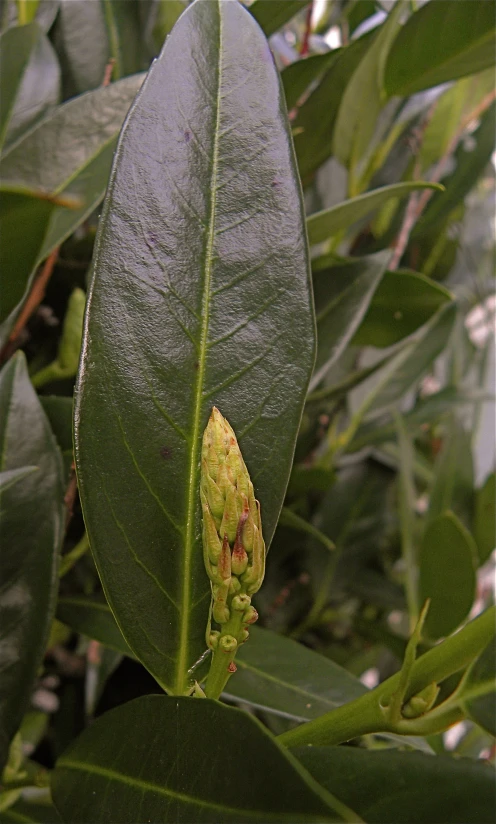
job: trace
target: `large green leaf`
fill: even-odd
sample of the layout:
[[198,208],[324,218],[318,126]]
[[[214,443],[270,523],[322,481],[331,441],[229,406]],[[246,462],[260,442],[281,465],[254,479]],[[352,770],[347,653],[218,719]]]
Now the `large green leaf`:
[[301,107],[294,121],[295,145],[299,169],[304,183],[332,153],[332,138],[339,106],[350,77],[370,45],[371,35],[365,35],[339,51],[317,87]]
[[250,11],[264,32],[267,37],[273,34],[308,4],[309,0],[256,0],[250,6]]
[[496,646],[494,638],[482,653],[470,670],[469,676],[463,687],[462,702],[465,709],[471,718],[491,735],[496,736]]
[[345,201],[331,208],[310,215],[307,219],[307,229],[310,244],[320,243],[331,238],[339,232],[348,228],[353,224],[365,217],[391,199],[406,197],[414,190],[428,188],[440,188],[435,184],[420,182],[405,182],[382,187]]
[[[145,696],[115,709],[101,717],[77,739],[58,761],[52,781],[52,792],[56,806],[65,821],[75,824],[118,821],[122,824],[146,821],[179,823],[202,822],[295,822],[336,820],[333,810],[333,800],[268,733],[254,717],[216,702],[181,697]],[[132,729],[132,748],[128,743]]]
[[462,424],[453,416],[448,424],[445,440],[434,469],[434,482],[430,492],[429,517],[434,518],[448,510],[452,510],[468,528],[472,522],[474,497],[474,475],[471,437]]
[[476,490],[475,499],[474,536],[477,545],[479,560],[482,565],[490,556],[496,546],[496,476],[493,471],[487,478],[483,486]]
[[472,537],[453,513],[446,512],[433,519],[427,524],[420,548],[419,561],[419,588],[421,604],[430,597],[431,603],[425,623],[425,630],[433,638],[445,637],[456,629],[467,616],[474,602],[476,585],[475,566],[476,548]]
[[55,52],[47,36],[42,32],[37,23],[33,22],[26,26],[9,29],[0,36],[0,72],[1,80],[0,90],[2,101],[0,111],[0,145],[14,142],[51,107],[58,103],[60,90],[60,69]]
[[[58,580],[58,559],[64,524],[64,494],[61,457],[47,420],[29,380],[23,353],[18,353],[4,368],[0,376],[0,416],[1,474],[26,469],[26,474],[15,483],[3,485],[0,512],[2,541],[1,564],[2,596],[0,607],[0,624],[2,628],[2,642],[0,653],[1,688],[0,695],[0,770],[5,762],[10,740],[17,730],[27,705],[43,654],[55,605]],[[36,466],[38,471],[27,471]]]
[[374,33],[372,43],[350,78],[341,100],[333,133],[333,153],[343,164],[352,170],[356,171],[357,164],[363,157],[369,148],[383,103],[382,96],[382,74],[388,52],[399,25],[399,16],[403,7],[403,0],[398,0],[385,21]]
[[353,338],[353,345],[383,347],[388,347],[414,332],[431,318],[452,297],[449,291],[441,285],[419,273],[399,270],[401,271],[386,271],[374,295],[363,320]]
[[281,74],[281,78],[285,94],[286,102],[288,110],[291,110],[300,100],[311,84],[321,77],[335,61],[339,52],[337,49],[319,54],[314,54],[304,59],[297,60],[284,68]]
[[385,87],[388,95],[410,95],[421,90],[477,72],[493,65],[495,58],[495,18],[493,5],[485,0],[444,0],[426,4],[410,17],[395,39],[386,62],[385,73]]
[[76,403],[76,456],[81,497],[89,538],[108,599],[128,644],[163,686],[181,694],[187,683],[187,670],[203,652],[210,591],[202,559],[198,486],[201,436],[214,403],[234,426],[261,504],[265,539],[269,544],[277,521],[290,469],[301,410],[314,358],[314,331],[301,198],[279,81],[267,44],[254,20],[240,4],[223,1],[192,4],[178,21],[130,113],[118,147],[99,232]]
[[373,256],[365,257],[341,264],[322,271],[313,272],[317,318],[317,329],[318,347],[315,368],[310,385],[310,391],[317,386],[350,341],[363,319],[390,259],[390,252],[382,252]]
[[75,196],[82,201],[80,208],[72,210],[58,208],[52,217],[46,238],[38,252],[38,261],[43,260],[54,248],[62,243],[92,212],[104,196],[119,131],[126,114],[143,80],[141,73],[78,97],[58,107],[9,152],[5,156],[0,164],[0,176],[2,180],[19,182],[61,195]]
[[451,757],[426,755],[421,753],[391,751],[373,752],[351,747],[314,747],[296,747],[293,751],[316,780],[331,792],[336,792],[345,803],[351,804],[366,822],[382,824],[464,824],[468,821],[478,824],[486,824],[494,816],[494,777],[486,765],[475,763],[469,759],[456,760]]

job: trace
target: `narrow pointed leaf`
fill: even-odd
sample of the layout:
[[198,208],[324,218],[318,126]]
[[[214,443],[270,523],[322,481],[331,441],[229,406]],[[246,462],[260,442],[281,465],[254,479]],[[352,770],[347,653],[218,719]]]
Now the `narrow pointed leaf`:
[[356,222],[362,219],[391,199],[405,197],[417,189],[443,189],[439,185],[421,182],[405,182],[382,187],[342,202],[333,207],[311,215],[307,218],[307,229],[310,244],[316,244],[329,239],[341,231],[346,229]]
[[258,23],[268,38],[286,23],[296,14],[308,5],[309,0],[255,0],[250,7],[250,12]]
[[[81,200],[80,208],[72,210],[58,208],[52,216],[47,234],[37,256],[37,262],[43,261],[54,248],[62,243],[92,212],[104,196],[120,128],[131,104],[142,83],[144,75],[138,74],[76,98],[58,107],[39,124],[32,129],[0,162],[1,180],[19,182],[61,195],[75,196]],[[84,133],[84,142],[79,138]]]
[[413,14],[397,35],[388,57],[385,70],[385,87],[388,95],[408,95],[482,70],[493,65],[495,60],[496,32],[494,10],[491,3],[484,0],[444,0],[425,5]]
[[58,581],[58,559],[64,524],[64,493],[61,456],[47,420],[29,380],[23,354],[19,352],[4,368],[0,376],[0,441],[2,458],[0,468],[3,478],[17,473],[17,483],[1,485],[0,528],[2,539],[1,565],[2,597],[0,605],[0,624],[2,628],[2,644],[0,650],[0,770],[5,762],[10,740],[17,730],[29,700],[32,686],[40,665],[54,610]]
[[9,122],[12,116],[15,104],[16,95],[19,90],[25,71],[38,37],[39,30],[36,24],[31,24],[26,26],[7,29],[0,37],[0,148],[4,142]]
[[430,491],[429,518],[433,519],[447,510],[453,511],[467,527],[471,527],[474,504],[474,473],[472,451],[471,435],[454,415],[448,423],[446,436],[440,453],[436,461],[434,472],[434,482]]
[[424,603],[428,597],[432,600],[425,623],[425,631],[432,638],[444,637],[455,630],[467,616],[474,602],[476,585],[475,568],[476,548],[472,537],[453,513],[449,512],[440,515],[428,523],[421,544],[419,558],[419,582],[420,602]]
[[89,538],[109,602],[128,644],[163,686],[180,694],[187,686],[187,671],[202,653],[211,591],[202,560],[198,487],[201,437],[213,404],[219,407],[236,432],[261,505],[265,540],[269,544],[278,518],[290,469],[304,397],[313,363],[314,334],[301,196],[279,81],[267,43],[251,15],[236,2],[193,3],[180,18],[152,68],[126,122],[117,151],[98,238],[76,404],[76,456],[81,496]]
[[[261,822],[336,821],[332,797],[310,777],[295,758],[288,754],[252,716],[208,699],[200,700],[182,697],[146,696],[121,706],[102,716],[78,738],[57,762],[52,784],[53,798],[63,820],[72,824],[98,824],[113,820],[122,824],[149,821],[176,824],[196,822]],[[131,729],[133,733],[133,747],[128,746]]]

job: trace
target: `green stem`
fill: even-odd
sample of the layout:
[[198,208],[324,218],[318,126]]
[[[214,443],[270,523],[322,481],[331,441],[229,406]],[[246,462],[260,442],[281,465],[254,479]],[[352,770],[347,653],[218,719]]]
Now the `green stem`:
[[[217,648],[213,651],[210,669],[207,678],[204,691],[207,698],[218,699],[223,691],[231,675],[235,672],[235,668],[232,667],[239,644],[232,652],[227,652],[221,648],[220,639]],[[243,628],[242,624],[243,612],[232,610],[231,618],[222,627],[220,638],[230,635],[235,638],[239,637]]]
[[36,388],[40,388],[48,383],[60,380],[70,376],[65,373],[61,368],[57,360],[56,360],[34,374],[31,378],[32,385]]
[[[456,699],[447,701],[420,717],[393,722],[387,718],[383,708],[387,707],[400,686],[402,675],[400,671],[376,688],[357,699],[279,736],[278,740],[286,746],[313,745],[336,745],[365,734],[377,732],[392,732],[407,735],[426,735],[438,732],[463,719],[466,715]],[[495,634],[496,607],[491,607],[455,634],[417,659],[411,669],[407,691],[404,697],[406,701],[432,683],[439,683],[455,673],[465,669],[479,656]]]
[[83,536],[73,549],[61,558],[59,570],[59,577],[62,578],[88,550],[90,545],[87,533],[85,532]]

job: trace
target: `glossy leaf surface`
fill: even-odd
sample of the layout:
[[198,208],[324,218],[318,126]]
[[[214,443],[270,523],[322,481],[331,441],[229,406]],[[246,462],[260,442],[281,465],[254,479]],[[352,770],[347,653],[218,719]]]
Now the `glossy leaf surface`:
[[367,689],[359,680],[329,659],[310,650],[297,642],[265,629],[252,627],[249,642],[243,645],[236,656],[237,672],[229,681],[226,693],[257,707],[298,722],[310,720],[365,693]]
[[309,0],[256,0],[250,6],[250,12],[258,23],[268,38],[286,23],[296,14],[308,5]]
[[424,324],[447,302],[453,297],[446,288],[421,274],[413,272],[401,271],[386,271],[374,295],[364,318],[353,338],[353,345],[384,347],[389,347],[411,334]]
[[0,175],[5,181],[23,182],[37,188],[58,194],[74,196],[81,200],[81,208],[69,210],[58,208],[52,216],[47,234],[37,256],[38,261],[43,260],[54,248],[62,243],[89,215],[103,198],[107,184],[118,134],[128,110],[143,80],[142,74],[131,77],[76,98],[58,107],[18,143],[0,162]]
[[396,37],[387,60],[385,72],[385,87],[388,95],[408,95],[482,70],[495,64],[495,18],[491,4],[483,0],[444,0],[425,5],[412,15]]
[[2,643],[0,654],[1,685],[0,690],[0,768],[5,761],[11,737],[15,734],[27,705],[44,650],[54,609],[58,583],[58,558],[64,522],[64,494],[61,457],[47,420],[29,380],[23,355],[19,353],[3,368],[0,378],[0,419],[1,473],[26,470],[26,475],[15,483],[5,485],[2,489],[0,511],[2,542],[1,562],[2,598],[0,605],[0,624],[2,628]]
[[[64,820],[73,824],[106,822],[110,820],[133,824],[138,821],[169,822],[219,822],[324,821],[336,819],[326,801],[331,799],[284,750],[252,716],[213,701],[179,697],[145,696],[115,709],[101,717],[77,739],[58,761],[51,785],[54,801]],[[128,747],[129,731],[133,729],[133,748]]]
[[494,471],[486,480],[483,486],[476,491],[475,500],[475,507],[474,536],[477,545],[479,560],[482,565],[490,556],[496,545],[496,477]]
[[390,259],[390,253],[383,252],[373,256],[365,257],[330,268],[321,272],[314,272],[313,276],[315,295],[318,345],[315,369],[310,385],[310,391],[316,387],[339,356],[353,336],[363,319]]
[[237,2],[193,3],[178,21],[130,113],[118,147],[98,239],[76,408],[76,458],[86,526],[108,599],[129,645],[162,685],[180,693],[186,688],[187,670],[202,653],[211,591],[202,560],[198,485],[201,437],[213,404],[219,408],[235,429],[261,505],[265,541],[271,542],[289,473],[306,387],[313,364],[314,333],[301,199],[279,81],[267,43],[253,19]]
[[314,747],[296,747],[293,751],[313,776],[330,792],[339,792],[340,799],[353,806],[364,821],[380,824],[440,824],[464,824],[468,821],[483,824],[490,820],[494,811],[494,777],[485,764],[475,763],[469,759],[456,759],[446,756],[433,756],[420,753],[390,751],[374,752],[352,747]]
[[307,219],[307,229],[310,244],[320,243],[331,238],[339,232],[348,228],[354,223],[362,219],[391,199],[406,197],[414,190],[428,188],[440,188],[434,184],[419,182],[406,182],[394,184],[377,189],[347,200],[333,207],[311,215]]
[[419,587],[421,604],[430,597],[431,603],[425,624],[425,631],[432,638],[444,637],[454,631],[467,616],[475,599],[475,564],[476,548],[472,537],[453,513],[448,512],[440,515],[428,523],[421,543],[419,561]]

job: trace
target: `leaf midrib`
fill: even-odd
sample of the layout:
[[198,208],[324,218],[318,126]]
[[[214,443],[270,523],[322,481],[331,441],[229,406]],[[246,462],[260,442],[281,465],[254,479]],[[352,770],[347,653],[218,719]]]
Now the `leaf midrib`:
[[180,620],[179,645],[174,693],[181,694],[185,688],[185,675],[188,668],[188,643],[190,612],[189,606],[191,598],[191,564],[194,545],[194,534],[198,492],[198,444],[200,433],[203,388],[206,362],[212,271],[212,257],[215,234],[215,225],[220,123],[220,110],[222,75],[222,16],[220,8],[220,0],[216,0],[219,25],[216,108],[212,163],[210,210],[205,252],[205,273],[201,312],[202,322],[200,339],[197,378],[194,393],[194,408],[187,494],[187,511],[186,532],[183,557],[184,558]]

